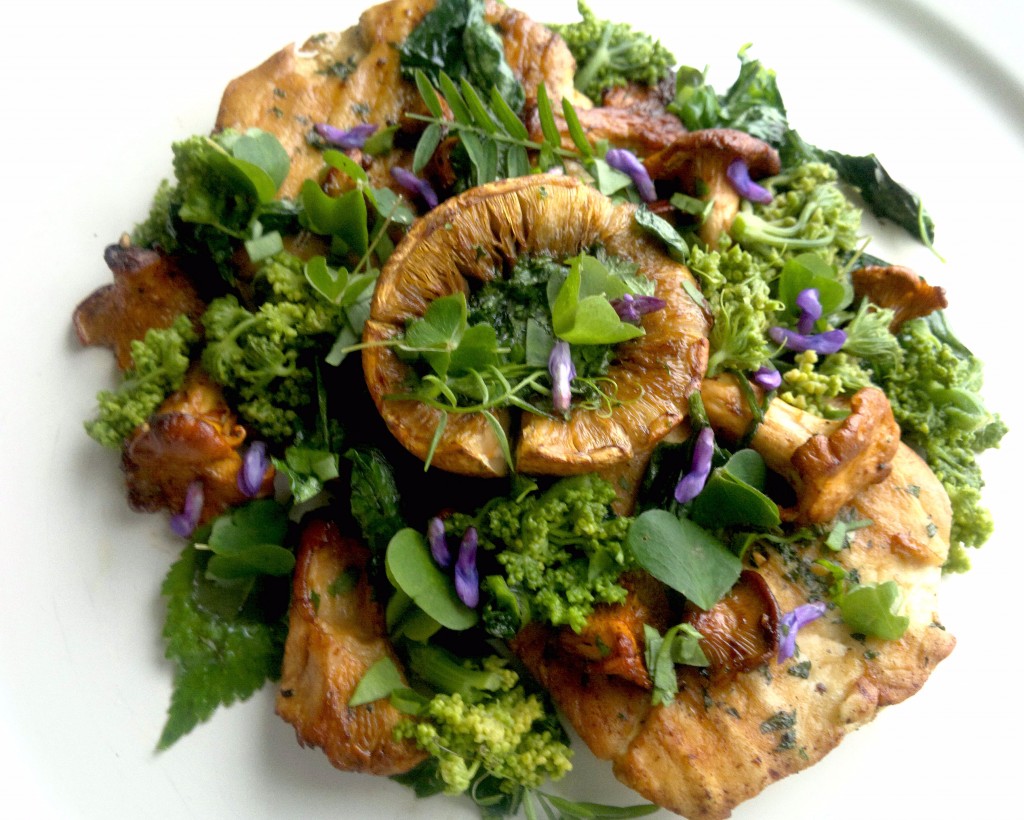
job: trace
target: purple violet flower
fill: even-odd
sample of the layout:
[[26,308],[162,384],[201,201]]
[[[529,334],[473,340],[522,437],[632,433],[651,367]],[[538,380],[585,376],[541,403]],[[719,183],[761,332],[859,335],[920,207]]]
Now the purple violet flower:
[[316,123],[313,130],[327,142],[332,145],[343,149],[362,148],[368,139],[376,130],[377,126],[369,123],[357,125],[349,129],[341,129],[325,123]]
[[797,326],[799,334],[810,334],[823,311],[819,296],[819,291],[815,288],[808,288],[801,291],[796,298],[795,302],[801,313]]
[[260,493],[262,485],[271,464],[266,454],[267,446],[265,442],[257,441],[251,444],[243,457],[242,465],[237,474],[236,484],[241,493],[248,498],[254,498]]
[[782,382],[782,374],[777,370],[764,365],[756,371],[751,378],[754,384],[767,392],[770,392],[778,389]]
[[675,488],[674,497],[678,503],[686,503],[694,499],[703,490],[711,469],[712,458],[714,451],[714,434],[711,427],[703,427],[698,434],[694,449],[690,470],[680,481]]
[[832,330],[813,335],[805,335],[789,329],[774,326],[769,329],[768,334],[773,341],[795,352],[802,352],[810,350],[825,355],[838,352],[846,342],[847,334],[842,330]]
[[798,606],[792,611],[782,615],[779,622],[781,637],[778,652],[778,662],[780,663],[793,656],[795,650],[796,636],[799,629],[820,617],[826,612],[827,607],[824,602],[816,602]]
[[613,148],[606,151],[605,160],[609,166],[629,176],[637,190],[641,199],[647,202],[654,201],[657,197],[654,185],[646,168],[634,153],[626,149]]
[[442,568],[447,568],[451,562],[451,556],[447,541],[445,526],[441,518],[437,517],[432,517],[428,524],[427,534],[432,556],[435,562]]
[[406,190],[421,197],[430,209],[437,206],[439,201],[436,193],[428,181],[417,176],[410,171],[395,165],[391,170],[392,177]]
[[634,295],[628,293],[619,299],[611,300],[610,304],[623,322],[638,324],[643,315],[663,309],[666,305],[665,301],[656,297],[644,295]]
[[769,204],[774,197],[770,191],[756,183],[751,179],[747,162],[741,158],[736,158],[727,166],[726,175],[732,186],[740,196],[751,201],[763,204]]
[[478,538],[476,527],[469,527],[463,537],[460,546],[454,574],[456,591],[460,599],[467,607],[475,608],[479,602],[480,593],[479,588],[479,576],[476,561]]
[[576,375],[576,369],[572,360],[569,342],[557,341],[549,356],[548,367],[552,382],[552,401],[555,411],[564,414],[568,413],[571,403],[571,384]]
[[172,531],[177,535],[187,539],[191,535],[197,526],[201,517],[204,503],[204,488],[201,480],[195,479],[187,487],[183,508],[181,512],[172,516],[169,523]]

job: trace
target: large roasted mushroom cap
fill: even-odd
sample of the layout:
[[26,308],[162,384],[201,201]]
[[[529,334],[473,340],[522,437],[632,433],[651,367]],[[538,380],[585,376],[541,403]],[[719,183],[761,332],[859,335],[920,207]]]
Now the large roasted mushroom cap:
[[[635,224],[633,205],[616,205],[595,190],[568,176],[540,175],[501,181],[470,190],[442,204],[416,223],[391,256],[378,281],[364,333],[364,342],[382,341],[402,334],[409,320],[422,316],[433,300],[470,289],[470,282],[485,282],[503,274],[520,255],[544,255],[563,260],[600,245],[611,254],[637,264],[640,274],[655,282],[655,295],[665,301],[665,308],[642,317],[645,335],[618,345],[608,375],[617,385],[619,403],[609,411],[574,409],[567,420],[523,413],[516,451],[516,467],[524,473],[565,475],[592,471],[623,462],[656,443],[686,416],[686,397],[697,388],[706,369],[708,319],[682,286],[694,280],[686,267],[670,258],[658,242]],[[417,401],[386,398],[403,392],[412,371],[389,347],[379,346],[363,350],[363,367],[369,391],[393,435],[414,454],[425,459],[442,413]],[[432,464],[449,471],[485,477],[503,475],[507,470],[497,435],[482,413],[451,415],[434,452]],[[510,415],[504,412],[497,417],[508,433]]]

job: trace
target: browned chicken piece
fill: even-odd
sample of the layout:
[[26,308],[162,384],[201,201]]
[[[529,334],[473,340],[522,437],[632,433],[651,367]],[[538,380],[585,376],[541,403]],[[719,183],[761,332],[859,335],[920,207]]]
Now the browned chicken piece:
[[[779,549],[767,544],[755,547],[756,571],[783,613],[811,600],[828,600],[829,580],[816,574],[814,561],[823,557],[859,574],[862,584],[894,580],[902,590],[909,627],[900,639],[891,641],[853,635],[834,607],[799,631],[796,656],[779,663],[773,658],[759,668],[723,676],[679,666],[680,692],[669,706],[652,706],[650,692],[622,678],[600,673],[565,650],[542,629],[528,627],[515,642],[515,649],[595,755],[611,760],[615,776],[647,799],[693,820],[718,820],[771,783],[816,763],[850,732],[873,719],[879,709],[914,695],[956,643],[936,616],[936,595],[948,546],[950,507],[942,486],[920,458],[901,444],[884,481],[863,488],[852,500],[848,514],[873,523],[851,534],[849,546],[837,553],[818,543]],[[796,450],[815,433],[805,429],[800,440],[797,427],[787,415],[769,413],[753,445],[768,460],[774,457],[774,442],[791,442]]]
[[943,288],[930,285],[921,277],[908,268],[895,266],[867,266],[853,271],[851,277],[855,293],[859,297],[864,297],[877,306],[894,310],[894,316],[889,329],[895,334],[906,321],[926,316],[935,311],[947,307],[947,302]]
[[[219,387],[200,370],[193,368],[187,375],[182,388],[169,396],[148,421],[140,426],[125,443],[122,455],[122,469],[126,478],[129,505],[137,511],[152,512],[164,509],[176,514],[183,509],[188,488],[193,481],[200,480],[203,488],[203,505],[199,523],[205,523],[232,506],[243,503],[247,498],[238,487],[238,473],[242,465],[240,450],[246,437],[246,430],[238,424]],[[264,477],[258,497],[272,494],[274,470],[270,467]]]
[[[364,333],[364,343],[387,339],[403,332],[407,321],[423,315],[433,300],[469,289],[469,281],[485,282],[502,273],[519,255],[538,254],[564,260],[600,244],[611,254],[637,264],[640,274],[655,281],[655,295],[666,303],[664,309],[643,316],[645,335],[616,346],[616,359],[606,375],[617,383],[619,403],[608,412],[579,408],[566,420],[524,413],[515,457],[518,469],[526,473],[564,475],[591,471],[624,461],[650,448],[686,416],[686,397],[696,389],[706,368],[708,319],[681,286],[693,278],[687,268],[671,259],[656,241],[635,224],[633,205],[617,206],[601,194],[569,176],[537,175],[494,182],[450,199],[418,221],[392,254],[378,281]],[[384,398],[403,392],[410,370],[389,347],[375,346],[363,350],[363,366],[368,388],[390,430],[407,449],[425,459],[442,414],[421,402]],[[507,469],[497,436],[483,414],[452,414],[434,451],[432,464],[446,470],[485,477],[504,474]],[[502,425],[510,424],[508,413],[498,417]]]
[[649,116],[658,117],[666,113],[666,106],[675,99],[676,82],[674,73],[655,85],[633,82],[609,88],[602,93],[601,107],[622,109]]
[[[408,113],[427,114],[415,85],[401,77],[399,45],[434,6],[434,0],[391,0],[364,10],[357,25],[341,33],[326,33],[313,36],[299,49],[290,44],[253,70],[232,81],[224,92],[215,126],[217,130],[257,127],[276,135],[290,155],[293,163],[279,195],[295,198],[305,178],[317,178],[323,167],[321,151],[308,140],[314,125],[322,122],[344,130],[365,123],[414,129],[423,127],[403,116]],[[510,67],[524,86],[528,100],[536,98],[537,85],[543,81],[556,103],[563,95],[577,101],[572,82],[576,64],[562,38],[520,12],[489,0],[485,12],[486,19],[499,28]],[[389,171],[394,164],[410,164],[412,152],[398,150],[381,157],[363,157],[371,183],[377,186],[395,186]]]
[[[850,399],[850,413],[843,421],[823,419],[778,400],[772,402],[752,441],[752,446],[762,454],[768,466],[788,480],[797,494],[796,507],[782,511],[786,519],[802,523],[821,523],[829,521],[864,488],[881,481],[890,473],[892,460],[900,443],[900,432],[885,394],[876,388],[863,388]],[[732,376],[705,380],[702,386],[702,397],[712,426],[729,440],[739,441],[752,424],[751,409]]]
[[314,521],[304,529],[295,570],[289,616],[289,627],[276,703],[277,714],[294,726],[299,745],[320,747],[334,766],[345,771],[390,775],[406,772],[427,757],[411,740],[395,741],[392,731],[404,717],[387,699],[359,706],[348,706],[359,680],[374,663],[386,657],[400,665],[386,634],[383,609],[376,597],[367,573],[370,552],[356,540],[343,536],[334,522]]
[[728,231],[740,206],[740,196],[726,176],[726,171],[730,163],[739,157],[747,163],[752,179],[778,174],[781,166],[778,152],[768,144],[743,132],[730,129],[707,129],[686,134],[664,149],[646,159],[644,164],[653,180],[673,180],[685,193],[714,203],[711,213],[700,227],[700,238],[711,247],[716,247],[721,234]]
[[100,287],[78,305],[72,316],[77,335],[82,344],[110,347],[113,351],[119,368],[124,371],[132,367],[131,341],[143,339],[149,329],[170,327],[179,315],[188,315],[197,326],[205,307],[188,278],[180,271],[172,260],[154,251],[125,244],[108,245],[103,257],[114,278],[113,284]]

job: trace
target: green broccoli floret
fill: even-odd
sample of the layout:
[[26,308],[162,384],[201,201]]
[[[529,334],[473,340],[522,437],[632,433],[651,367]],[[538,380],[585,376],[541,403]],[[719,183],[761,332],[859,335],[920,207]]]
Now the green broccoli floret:
[[477,527],[480,547],[495,553],[496,560],[505,569],[507,584],[523,594],[533,617],[557,626],[566,624],[581,632],[596,603],[622,602],[627,592],[616,581],[632,564],[624,545],[630,519],[613,516],[609,506],[617,498],[613,487],[595,475],[582,475],[561,480],[542,494],[531,493],[518,498],[503,499],[487,506],[476,520],[464,515],[453,516],[448,523],[449,532],[460,533],[472,525]]
[[887,394],[905,440],[922,454],[949,494],[953,510],[951,541],[953,548],[947,569],[965,569],[967,562],[961,548],[981,546],[992,534],[992,521],[988,511],[981,506],[981,491],[984,485],[977,459],[979,453],[998,445],[1007,428],[1001,419],[987,410],[979,394],[982,384],[982,364],[950,332],[942,312],[904,323],[898,338],[904,354],[893,367],[876,367],[876,380]]
[[648,34],[634,30],[629,24],[598,19],[582,0],[577,5],[582,21],[569,24],[553,24],[549,26],[564,39],[577,62],[575,87],[590,98],[598,100],[605,89],[633,82],[649,85],[657,85],[675,66],[675,58],[663,45]]
[[800,165],[783,174],[762,182],[775,194],[771,203],[759,206],[746,201],[734,219],[729,232],[734,241],[761,256],[774,267],[779,267],[795,254],[809,250],[817,251],[830,264],[835,264],[837,255],[854,251],[858,245],[860,226],[860,212],[846,197],[838,186],[836,171],[828,164],[811,162]]
[[289,163],[288,155],[273,135],[253,128],[244,134],[228,129],[213,136],[197,135],[172,144],[174,183],[162,182],[155,196],[148,218],[133,230],[133,243],[143,247],[159,247],[166,252],[188,258],[198,265],[211,265],[228,281],[233,281],[232,259],[241,242],[252,237],[260,217],[267,211],[277,217],[279,209],[272,204],[278,187],[287,174]]
[[770,267],[759,258],[737,245],[733,245],[726,250],[706,251],[699,247],[692,248],[688,264],[692,272],[698,277],[705,297],[711,306],[715,320],[709,337],[710,349],[708,376],[713,376],[727,369],[753,371],[767,362],[776,349],[767,336],[768,328],[777,323],[776,316],[785,306],[771,296],[769,283],[775,276]]
[[98,417],[85,423],[86,432],[94,439],[105,446],[121,447],[125,439],[154,412],[169,394],[181,387],[190,362],[190,348],[199,339],[191,319],[184,314],[177,317],[170,327],[161,329],[150,329],[142,340],[134,340],[131,344],[132,367],[124,373],[124,380],[117,391],[101,391],[97,397],[99,408]]
[[493,657],[483,660],[477,668],[461,667],[465,675],[486,680],[487,688],[471,688],[472,696],[468,697],[458,692],[436,694],[417,714],[417,720],[402,721],[395,729],[396,739],[411,739],[437,761],[437,773],[447,794],[459,794],[477,788],[483,779],[506,795],[538,787],[548,780],[558,780],[571,769],[571,753],[556,718],[545,709],[544,702],[536,695],[527,693],[515,672],[504,668],[504,660]]

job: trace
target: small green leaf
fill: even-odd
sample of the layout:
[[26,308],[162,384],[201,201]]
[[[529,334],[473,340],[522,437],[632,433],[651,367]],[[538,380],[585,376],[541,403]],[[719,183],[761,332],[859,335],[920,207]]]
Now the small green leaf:
[[778,526],[781,521],[778,506],[763,491],[767,472],[763,459],[755,450],[745,449],[733,454],[725,465],[714,470],[702,491],[693,502],[688,513],[690,518],[699,525],[711,529],[733,526],[749,526],[767,529]]
[[434,300],[421,318],[411,323],[405,334],[401,347],[406,351],[420,353],[440,377],[446,376],[450,365],[452,353],[457,349],[467,328],[467,306],[465,295],[461,292]]
[[423,132],[416,146],[413,158],[412,171],[418,174],[427,165],[441,141],[442,134],[440,126],[432,122]]
[[272,180],[275,194],[288,175],[290,167],[290,156],[273,134],[257,129],[250,129],[231,144],[231,152],[234,157],[260,169]]
[[844,621],[853,633],[877,637],[888,640],[896,640],[902,637],[909,625],[910,617],[899,613],[902,605],[902,593],[895,581],[889,580],[879,584],[856,585],[839,598],[839,606]]
[[666,245],[670,255],[678,261],[682,261],[689,257],[689,247],[683,238],[670,223],[645,207],[639,207],[635,214],[635,221],[643,228],[658,238]]
[[729,591],[739,577],[741,566],[740,560],[718,540],[693,522],[678,518],[670,512],[655,509],[644,512],[631,523],[627,536],[627,543],[639,564],[656,578],[679,592],[702,609],[708,610]]
[[349,284],[349,273],[344,268],[334,269],[327,265],[326,257],[317,255],[313,257],[306,262],[303,269],[305,277],[309,284],[326,299],[333,304],[339,304]]
[[786,261],[778,280],[778,299],[784,303],[791,314],[799,316],[800,310],[796,303],[796,299],[803,290],[811,288],[817,289],[824,317],[842,308],[848,303],[852,293],[848,294],[843,284],[838,281],[836,269],[818,254],[807,252]]
[[349,707],[361,706],[390,696],[393,692],[406,686],[396,665],[390,657],[385,656],[379,659],[367,669],[356,686],[348,702]]
[[518,140],[525,141],[529,139],[529,131],[506,101],[493,86],[490,95],[491,111],[504,128],[508,135]]
[[541,82],[537,88],[537,107],[542,133],[547,144],[552,148],[557,148],[561,146],[561,136],[554,118],[552,105],[545,84]]
[[422,70],[416,69],[414,77],[417,88],[428,110],[436,119],[444,119],[444,112],[437,93],[430,81]]
[[453,583],[434,562],[424,536],[416,530],[405,528],[396,533],[389,542],[386,554],[386,567],[389,575],[396,587],[406,594],[418,607],[446,628],[459,631],[467,629],[476,623],[477,615],[475,611],[465,606],[457,596]]
[[367,211],[365,198],[362,191],[354,189],[335,197],[327,195],[315,181],[306,179],[300,190],[300,197],[303,207],[302,221],[305,227],[315,233],[326,236],[338,237],[351,252],[362,254],[366,252],[368,245]]
[[576,111],[567,98],[563,98],[562,103],[563,113],[571,139],[581,155],[585,158],[589,158],[593,156],[593,149],[583,129]]

